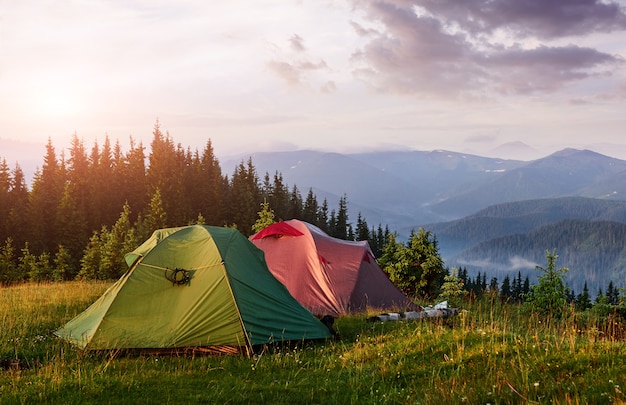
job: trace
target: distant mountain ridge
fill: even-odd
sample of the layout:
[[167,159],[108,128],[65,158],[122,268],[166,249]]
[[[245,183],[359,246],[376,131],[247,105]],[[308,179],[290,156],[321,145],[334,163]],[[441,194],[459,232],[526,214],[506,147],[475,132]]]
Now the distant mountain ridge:
[[453,256],[479,243],[513,234],[523,234],[553,223],[568,219],[617,222],[626,224],[626,201],[620,200],[597,199],[585,197],[559,197],[561,198],[529,200],[498,204],[484,209],[474,214],[457,220],[423,225],[425,228],[436,234],[442,248],[442,254],[448,257]]
[[[495,204],[535,199],[574,196],[626,200],[626,161],[613,158],[586,150],[565,149],[546,157],[528,162],[484,157],[442,150],[432,151],[379,152],[346,154],[309,151],[257,153],[250,156],[259,174],[281,172],[286,183],[298,186],[304,195],[310,187],[320,199],[327,198],[330,206],[335,206],[341,196],[346,195],[352,220],[360,211],[370,225],[384,224],[404,235],[423,224],[448,221],[464,217]],[[228,174],[247,156],[221,163],[223,168]]]

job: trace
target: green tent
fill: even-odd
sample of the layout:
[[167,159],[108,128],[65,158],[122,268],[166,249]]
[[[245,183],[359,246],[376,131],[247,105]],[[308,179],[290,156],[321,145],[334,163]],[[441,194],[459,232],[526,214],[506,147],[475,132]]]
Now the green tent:
[[263,253],[236,229],[197,225],[157,230],[149,239],[124,257],[130,269],[92,305],[54,333],[84,349],[167,349],[197,347],[227,348],[250,352],[252,346],[279,341],[325,338],[330,337],[329,329],[291,296],[288,291],[268,270]]

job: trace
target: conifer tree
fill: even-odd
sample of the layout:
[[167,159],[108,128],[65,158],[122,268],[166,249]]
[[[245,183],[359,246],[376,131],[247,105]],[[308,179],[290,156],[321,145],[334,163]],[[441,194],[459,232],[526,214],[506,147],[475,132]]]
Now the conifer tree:
[[23,246],[28,239],[28,233],[23,231],[28,227],[28,218],[24,213],[25,209],[28,205],[30,195],[27,188],[24,174],[18,163],[12,172],[11,187],[9,194],[9,212],[6,218],[7,228],[15,246]]
[[527,277],[526,275],[522,289],[522,300],[524,300],[526,296],[530,291],[530,283],[528,275]]
[[310,188],[307,195],[304,205],[302,215],[302,220],[306,222],[314,225],[318,225],[318,216],[319,208],[317,200],[314,193],[312,189]]
[[68,281],[74,279],[78,271],[78,269],[75,264],[73,264],[72,256],[69,251],[63,245],[59,245],[56,253],[53,260],[52,279],[54,281]]
[[454,307],[459,307],[461,304],[464,297],[469,293],[465,290],[463,282],[458,275],[458,270],[454,267],[449,275],[444,276],[444,281],[441,287],[441,292],[438,297],[439,300],[447,300],[449,304]]
[[[94,191],[97,187],[92,174],[93,164],[87,155],[83,141],[79,139],[77,134],[74,133],[71,140],[71,145],[69,149],[69,158],[67,162],[67,181],[64,185],[63,194],[65,209],[70,199],[73,212],[81,221],[85,221],[85,230],[90,229],[97,229],[102,223],[94,202],[95,195]],[[97,145],[93,148],[97,151]]]
[[[278,218],[287,219],[291,219],[289,216],[289,208],[290,198],[288,189],[284,182],[282,174],[276,171],[273,177],[273,181],[264,193],[270,206],[273,207],[273,210]],[[270,177],[266,174],[268,178]]]
[[[87,246],[81,259],[81,267],[75,279],[84,280],[90,280],[97,279],[100,266],[101,251],[100,247],[101,245],[100,234],[95,230],[90,238]],[[102,228],[101,233],[106,232],[106,228]]]
[[317,217],[316,223],[313,224],[316,225],[324,232],[329,233],[329,228],[330,222],[328,202],[326,198],[325,198],[322,203],[318,212]]
[[97,221],[95,225],[105,224],[109,226],[115,221],[121,207],[125,200],[124,195],[118,192],[118,184],[115,173],[113,154],[109,137],[106,135],[102,146],[98,154],[97,143],[94,149],[95,153],[92,156],[92,166],[90,184],[91,198],[92,204],[91,209],[91,213]]
[[[357,213],[356,230],[356,240],[363,241],[370,241],[371,239],[369,228],[367,223],[362,217],[361,212]],[[372,245],[371,241],[369,245]]]
[[388,238],[391,233],[389,230],[388,225],[383,232],[382,224],[379,224],[377,229],[375,233],[372,229],[372,233],[376,235],[373,240],[375,240],[375,243],[373,243],[372,248],[375,257],[379,257],[383,254],[383,250],[385,245]]
[[132,213],[136,213],[132,220],[136,220],[138,216],[145,208],[149,201],[148,187],[145,162],[146,158],[145,153],[145,149],[141,142],[136,145],[134,140],[131,136],[130,141],[130,148],[123,160],[124,164],[118,168],[121,184],[121,188],[120,193],[128,204]]
[[348,225],[349,227],[348,219],[347,196],[345,195],[339,199],[339,206],[334,219],[330,221],[331,226],[330,230],[331,232],[331,236],[344,240],[348,240]]
[[[0,218],[8,218],[10,210],[10,199],[9,194],[11,187],[11,183],[10,170],[6,162],[6,159],[2,158],[0,161]],[[4,240],[9,236],[8,221],[2,220],[0,223],[0,240]]]
[[563,278],[568,269],[564,267],[560,269],[555,268],[558,256],[555,249],[553,252],[546,251],[547,264],[545,268],[538,266],[535,268],[543,273],[538,277],[538,284],[532,286],[530,291],[526,298],[525,304],[527,309],[545,316],[551,316],[560,317],[567,306],[569,290],[563,282]]
[[428,298],[433,298],[437,296],[439,287],[438,282],[445,273],[443,262],[438,250],[437,240],[430,232],[420,228],[417,234],[413,232],[406,245],[397,242],[395,233],[390,235],[379,262],[384,271],[388,274],[391,281],[408,296]]
[[0,285],[8,285],[16,283],[21,279],[18,272],[17,258],[13,241],[10,237],[5,240],[5,244],[0,249]]
[[161,202],[164,211],[168,213],[168,219],[174,226],[186,223],[190,218],[185,218],[187,198],[183,185],[183,176],[185,172],[185,153],[180,146],[176,147],[170,135],[162,133],[158,120],[154,127],[153,134],[153,139],[151,145],[151,152],[149,156],[149,165],[147,171],[148,189],[149,195],[153,196],[158,188],[160,194]]
[[512,295],[514,300],[518,301],[518,302],[522,300],[522,289],[521,272],[518,271],[518,275],[517,276],[514,280],[512,288]]
[[57,231],[57,244],[63,246],[68,252],[70,257],[68,265],[71,267],[70,273],[76,274],[79,268],[79,259],[88,241],[88,235],[87,222],[83,216],[82,211],[77,208],[76,203],[70,191],[70,184],[66,183],[65,189],[57,211],[56,225]]
[[261,205],[261,211],[258,212],[258,217],[255,223],[252,227],[252,232],[256,233],[260,231],[270,225],[276,222],[275,219],[275,215],[273,211],[270,207],[268,202],[264,201]]
[[29,222],[27,227],[23,231],[28,233],[27,238],[30,242],[30,249],[34,252],[52,251],[56,246],[56,241],[58,236],[56,230],[56,212],[63,193],[65,180],[64,165],[59,162],[52,142],[49,138],[46,148],[46,154],[44,158],[44,163],[40,171],[35,172],[32,190],[29,197],[28,212],[27,218]]
[[606,298],[601,287],[598,290],[595,301],[596,304],[606,304],[607,302]]
[[291,191],[289,198],[289,208],[285,219],[296,219],[302,217],[303,209],[303,202],[302,197],[298,189],[298,187],[294,184]]
[[614,287],[614,284],[612,280],[611,280],[608,285],[606,295],[608,304],[611,305],[618,305],[619,303],[619,291],[618,289]]
[[140,240],[145,240],[155,231],[159,229],[166,228],[168,225],[168,215],[163,206],[160,189],[156,189],[152,196],[146,211],[145,215],[138,220],[137,231],[137,238]]
[[101,232],[100,239],[100,252],[99,277],[105,279],[118,279],[127,269],[127,265],[124,258],[126,254],[133,250],[140,243],[136,238],[135,230],[130,223],[130,208],[128,204],[125,204],[121,213],[118,219],[109,232],[105,229]]
[[201,205],[203,214],[208,224],[216,225],[224,223],[224,215],[225,210],[223,206],[225,200],[226,188],[228,185],[223,178],[219,162],[215,154],[211,140],[208,140],[201,157],[201,169],[202,177],[200,180],[206,192],[202,194]]
[[587,309],[591,307],[591,302],[587,284],[585,280],[582,293],[581,293],[577,296],[576,303],[576,308],[581,311],[585,311]]
[[230,219],[230,223],[234,224],[244,235],[249,236],[252,226],[256,220],[256,214],[260,200],[260,190],[257,173],[250,158],[246,166],[242,161],[236,168],[231,180],[231,192],[229,197]]
[[512,297],[512,293],[510,279],[509,275],[507,274],[504,278],[502,282],[500,293],[501,298],[504,302],[508,300]]
[[492,277],[490,281],[489,288],[490,295],[491,294],[499,294],[498,281],[497,277]]

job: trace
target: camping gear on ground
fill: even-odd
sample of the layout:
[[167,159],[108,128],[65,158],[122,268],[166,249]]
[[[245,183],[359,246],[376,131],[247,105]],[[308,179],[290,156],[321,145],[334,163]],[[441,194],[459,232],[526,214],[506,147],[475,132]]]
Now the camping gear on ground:
[[387,322],[392,321],[415,320],[434,318],[446,318],[458,315],[460,310],[457,308],[448,308],[447,301],[443,301],[434,306],[422,307],[420,311],[415,311],[392,313],[385,313],[374,316],[368,318],[367,321],[372,322]]
[[417,306],[396,287],[392,283],[376,261],[367,241],[347,241],[332,237],[314,225],[298,220],[293,219],[272,224],[250,237],[251,241],[265,253],[265,259],[270,270],[279,281],[283,283],[294,297],[304,306],[317,316],[331,315],[335,317],[351,313],[364,312],[367,308],[381,310],[420,310]]
[[124,257],[130,269],[92,305],[54,333],[84,349],[166,349],[192,347],[209,347],[218,351],[250,353],[254,345],[285,341],[325,338],[332,336],[327,327],[294,299],[287,290],[269,271],[260,250],[236,229],[197,225],[156,230],[149,239]]

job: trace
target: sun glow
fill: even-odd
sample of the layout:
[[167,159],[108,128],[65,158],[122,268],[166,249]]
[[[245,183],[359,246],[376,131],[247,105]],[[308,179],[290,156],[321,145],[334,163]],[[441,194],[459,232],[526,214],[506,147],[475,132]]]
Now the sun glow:
[[41,115],[53,118],[61,118],[70,116],[79,113],[81,109],[78,96],[68,89],[49,88],[40,92],[34,99],[34,107],[38,114]]

